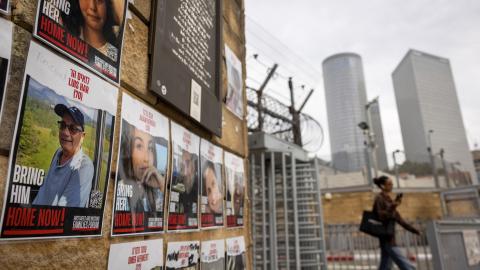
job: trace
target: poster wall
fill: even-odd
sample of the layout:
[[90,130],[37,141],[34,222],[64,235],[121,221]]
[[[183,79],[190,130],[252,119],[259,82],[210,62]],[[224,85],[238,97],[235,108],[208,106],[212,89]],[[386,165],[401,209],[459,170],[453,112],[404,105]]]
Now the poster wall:
[[109,0],[95,1],[73,0],[51,1],[53,0],[39,0],[38,3],[34,35],[41,40],[71,58],[112,82],[119,83],[121,55],[125,22],[127,4],[127,0]]
[[226,185],[227,189],[226,194],[226,207],[227,223],[227,227],[238,227],[243,226],[243,214],[245,190],[245,179],[244,166],[243,159],[235,155],[225,151],[224,153]]
[[242,93],[243,88],[242,63],[229,47],[225,43],[225,51],[227,74],[227,78],[228,84],[226,102],[226,107],[231,111],[238,117],[242,119],[244,114],[243,107],[243,97]]
[[117,99],[117,89],[88,71],[60,57],[32,40],[30,45],[14,139],[11,148],[3,213],[1,233],[1,238],[34,238],[101,235],[101,231],[106,194],[108,184]]
[[223,156],[223,149],[214,145],[206,140],[202,139],[200,147],[201,181],[201,203],[200,207],[201,219],[201,228],[212,228],[223,227],[224,223],[224,193],[225,191],[222,170],[223,172],[223,164],[222,160]]
[[2,111],[8,79],[9,70],[11,54],[12,42],[13,25],[11,22],[0,17],[0,77],[0,118],[1,120]]
[[246,253],[244,237],[240,236],[241,237],[228,238],[226,239],[227,253],[227,265],[226,270],[241,270],[246,269]]
[[10,0],[0,0],[0,13],[9,14],[10,12]]
[[158,239],[156,240],[150,240],[126,243],[112,244],[110,247],[108,262],[108,270],[137,270],[144,269],[148,270],[152,269],[157,270],[163,270],[163,239]]
[[172,150],[172,172],[170,182],[170,191],[168,209],[168,231],[185,230],[193,230],[198,229],[198,212],[199,190],[199,150],[200,138],[178,124],[171,122]]
[[221,270],[225,269],[225,242],[222,238],[221,240],[203,241],[201,243],[201,269],[217,270]]
[[200,241],[187,241],[185,242],[169,242],[167,247],[166,264],[166,270],[172,270],[176,269],[193,270],[200,269],[199,261],[199,257]]
[[169,136],[170,132],[168,119],[154,109],[124,93],[122,97],[121,128],[116,179],[112,235],[145,233],[163,231],[164,225],[164,203],[168,162]]

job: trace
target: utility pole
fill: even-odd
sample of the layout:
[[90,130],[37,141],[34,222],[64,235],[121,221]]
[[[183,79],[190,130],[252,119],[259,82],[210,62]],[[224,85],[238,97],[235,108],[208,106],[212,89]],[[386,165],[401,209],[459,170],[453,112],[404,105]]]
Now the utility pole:
[[432,146],[431,135],[434,131],[430,129],[427,134],[429,146],[427,148],[428,153],[429,153],[433,176],[436,188],[439,188],[439,183],[436,166],[435,162],[434,157]]
[[372,100],[365,105],[365,107],[367,118],[367,122],[369,127],[368,132],[369,143],[371,148],[371,153],[373,162],[374,170],[374,176],[378,178],[378,166],[376,152],[376,147],[375,136],[372,125],[370,110],[371,105],[378,102],[378,96]]
[[402,152],[398,149],[393,152],[392,153],[392,154],[394,165],[395,174],[396,178],[397,188],[401,187],[400,186],[399,177],[398,167],[396,162],[396,158],[395,154],[398,153]]
[[263,104],[262,102],[263,92],[266,86],[275,72],[278,66],[279,65],[275,63],[264,81],[260,87],[257,91],[257,108],[258,116],[257,114],[258,127],[258,131],[262,131],[263,129]]
[[451,186],[450,184],[449,177],[446,164],[444,157],[444,152],[445,152],[443,148],[441,148],[439,154],[441,158],[442,164],[444,170],[444,174],[447,186],[447,188],[450,188]]

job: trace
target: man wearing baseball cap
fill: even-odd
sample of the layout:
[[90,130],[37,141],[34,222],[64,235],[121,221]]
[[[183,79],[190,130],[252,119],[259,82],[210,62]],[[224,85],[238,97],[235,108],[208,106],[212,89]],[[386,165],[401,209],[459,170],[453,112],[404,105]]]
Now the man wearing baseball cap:
[[86,207],[91,190],[94,171],[93,163],[87,155],[83,153],[82,144],[85,136],[84,121],[84,114],[76,107],[68,107],[63,104],[57,104],[54,108],[55,113],[63,119],[58,122],[60,148],[57,149],[53,157],[45,180],[32,204],[37,205],[44,205],[74,207]]

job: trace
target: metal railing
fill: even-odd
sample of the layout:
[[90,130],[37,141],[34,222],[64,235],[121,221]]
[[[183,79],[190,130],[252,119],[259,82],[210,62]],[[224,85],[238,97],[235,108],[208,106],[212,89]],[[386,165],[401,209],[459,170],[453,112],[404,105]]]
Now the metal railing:
[[[328,269],[377,269],[380,262],[380,255],[379,240],[373,237],[359,231],[359,224],[325,224],[325,242],[327,253]],[[416,268],[418,270],[433,270],[432,257],[430,248],[427,241],[426,232],[426,224],[423,222],[413,222],[412,224],[421,231],[420,237],[407,231],[397,224],[396,229],[396,245],[401,248],[403,253]]]

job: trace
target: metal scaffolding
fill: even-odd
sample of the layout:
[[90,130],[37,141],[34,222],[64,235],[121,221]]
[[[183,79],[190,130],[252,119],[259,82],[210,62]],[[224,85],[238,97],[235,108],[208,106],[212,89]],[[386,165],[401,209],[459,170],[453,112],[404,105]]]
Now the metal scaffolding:
[[254,265],[253,269],[326,269],[325,249],[320,187],[316,160],[310,161],[305,151],[297,146],[274,137],[263,133],[256,133],[249,136],[250,154],[250,165],[252,209],[251,213],[253,241]]

